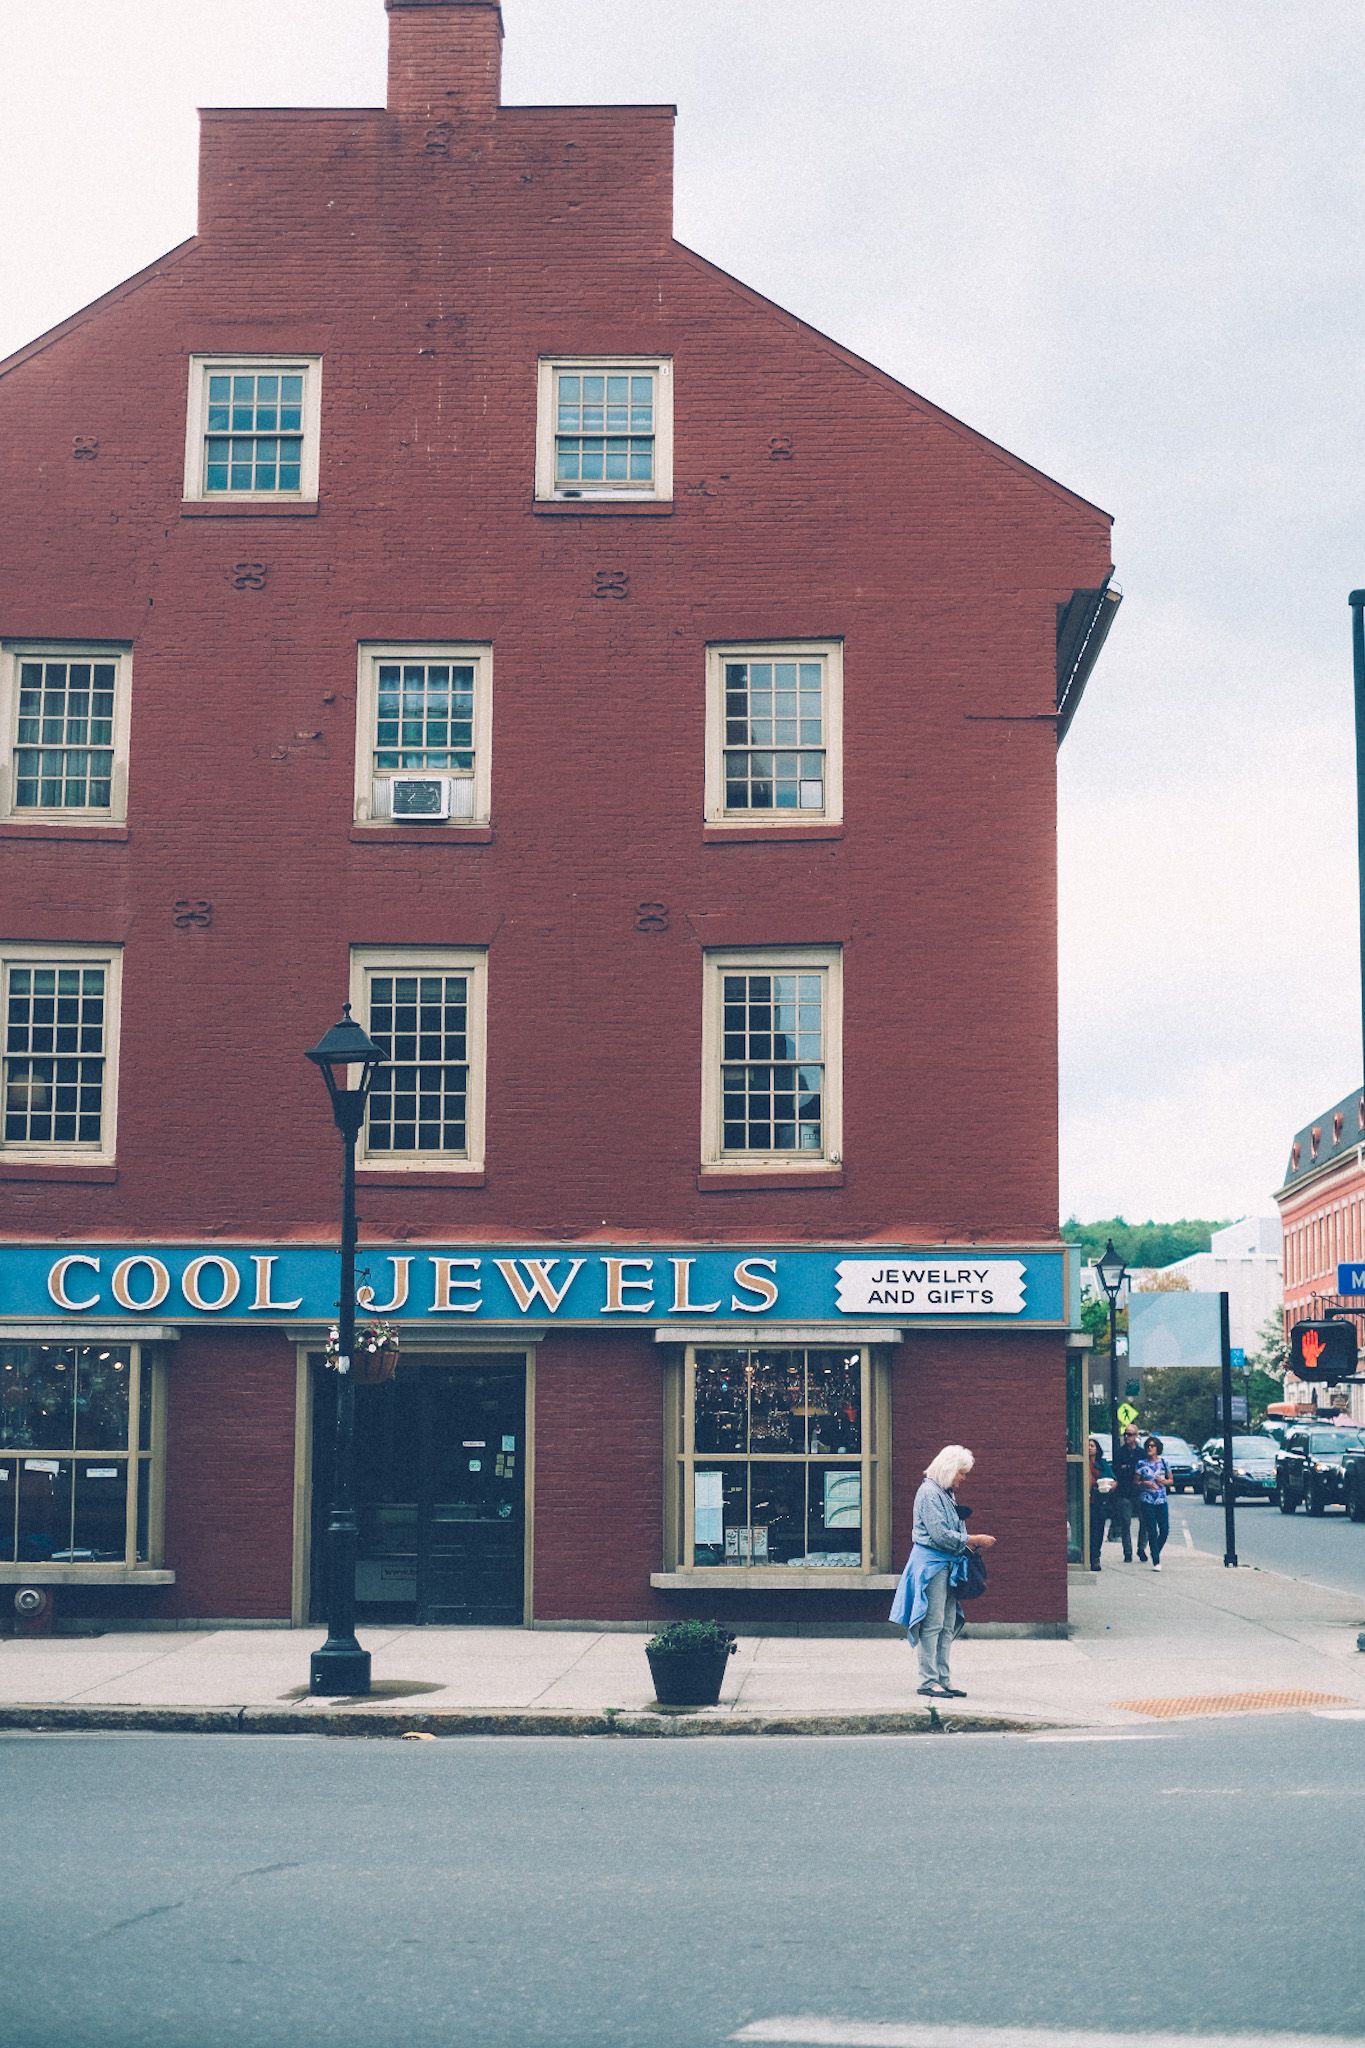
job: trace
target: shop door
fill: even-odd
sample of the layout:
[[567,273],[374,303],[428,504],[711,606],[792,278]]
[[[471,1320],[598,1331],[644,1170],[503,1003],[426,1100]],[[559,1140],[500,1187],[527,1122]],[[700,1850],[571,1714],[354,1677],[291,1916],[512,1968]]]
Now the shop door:
[[[441,1624],[520,1625],[524,1619],[525,1367],[521,1360],[472,1359],[440,1362],[404,1360],[391,1384],[356,1388],[356,1503],[359,1533],[356,1591],[358,1620]],[[335,1379],[324,1371],[315,1408],[313,1599],[316,1619],[326,1586],[326,1529],[330,1498]]]

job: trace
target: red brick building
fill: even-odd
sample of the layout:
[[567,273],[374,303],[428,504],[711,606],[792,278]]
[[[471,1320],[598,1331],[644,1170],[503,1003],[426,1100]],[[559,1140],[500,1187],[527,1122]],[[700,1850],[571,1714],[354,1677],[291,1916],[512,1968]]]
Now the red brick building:
[[1059,1242],[1056,1145],[1055,754],[1113,615],[1108,517],[672,240],[672,109],[503,107],[497,0],[391,0],[388,108],[205,114],[199,234],[0,366],[4,1122],[0,1142],[0,1578],[142,1618],[306,1618],[318,1608],[317,1523],[334,1381],[321,1354],[336,1299],[337,1138],[305,1052],[346,1000],[389,1054],[361,1145],[361,1268],[403,1332],[398,1379],[360,1392],[361,1618],[636,1622],[688,1612],[817,1629],[884,1617],[924,1463],[948,1440],[976,1449],[976,1521],[1001,1535],[985,1618],[1049,1629],[1065,1618],[1068,1259]]
[[[1365,1318],[1359,1292],[1342,1293],[1338,1285],[1342,1265],[1357,1264],[1365,1271],[1365,1090],[1351,1094],[1294,1135],[1283,1183],[1276,1195],[1284,1230],[1284,1302],[1286,1333],[1293,1323],[1354,1312],[1358,1335],[1365,1341]],[[1365,1387],[1341,1386],[1335,1390],[1290,1378],[1284,1392],[1289,1409],[1310,1410],[1331,1406],[1348,1411],[1358,1421],[1365,1421]]]

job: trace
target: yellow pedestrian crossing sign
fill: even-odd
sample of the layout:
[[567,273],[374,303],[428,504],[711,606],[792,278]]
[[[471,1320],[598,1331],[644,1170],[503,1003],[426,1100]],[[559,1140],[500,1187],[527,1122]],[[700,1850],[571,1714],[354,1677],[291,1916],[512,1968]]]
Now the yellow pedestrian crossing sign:
[[1120,1427],[1124,1429],[1137,1422],[1138,1412],[1137,1407],[1131,1403],[1126,1402],[1119,1405],[1117,1412]]

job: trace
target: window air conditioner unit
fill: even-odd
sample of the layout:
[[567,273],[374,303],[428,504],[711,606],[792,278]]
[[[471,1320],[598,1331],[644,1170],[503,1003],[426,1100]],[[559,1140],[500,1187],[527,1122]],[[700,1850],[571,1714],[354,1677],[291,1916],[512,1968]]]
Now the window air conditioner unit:
[[472,777],[407,772],[391,775],[390,815],[396,820],[440,820],[472,817],[474,805],[474,785]]
[[450,816],[450,780],[447,776],[409,773],[393,775],[391,782],[391,812],[394,819],[443,820]]

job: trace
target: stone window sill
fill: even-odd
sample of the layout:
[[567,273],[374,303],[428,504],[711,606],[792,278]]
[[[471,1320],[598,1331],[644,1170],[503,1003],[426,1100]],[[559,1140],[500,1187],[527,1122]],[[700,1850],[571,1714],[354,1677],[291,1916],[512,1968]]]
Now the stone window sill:
[[27,840],[93,841],[126,843],[130,837],[127,825],[100,823],[79,824],[74,822],[12,819],[0,822],[0,838]]
[[723,824],[712,822],[703,827],[703,842],[707,844],[842,840],[844,836],[844,824],[836,822],[763,826],[744,824]]
[[29,1563],[0,1561],[0,1585],[71,1585],[78,1584],[168,1586],[176,1583],[176,1573],[172,1570],[154,1567],[98,1563]]
[[404,845],[427,845],[448,844],[485,845],[493,843],[494,833],[491,824],[475,825],[393,825],[385,824],[353,825],[349,837],[354,844]]
[[591,499],[534,499],[531,510],[537,515],[598,518],[611,517],[650,517],[671,516],[674,511],[674,501],[653,499],[617,500]]
[[70,1184],[114,1184],[118,1178],[118,1169],[114,1164],[47,1160],[13,1157],[0,1154],[0,1181],[56,1182]]
[[719,1566],[650,1574],[651,1587],[664,1591],[731,1590],[860,1591],[894,1591],[899,1583],[898,1575],[852,1568],[848,1570],[834,1567],[813,1569],[780,1566],[736,1567]]
[[763,1191],[842,1188],[845,1184],[845,1171],[840,1165],[798,1171],[777,1169],[734,1170],[725,1167],[703,1168],[697,1173],[696,1184],[699,1192],[733,1192],[747,1190]]
[[373,1189],[387,1188],[411,1194],[426,1188],[441,1189],[483,1188],[488,1183],[485,1170],[474,1169],[464,1172],[453,1170],[425,1171],[415,1167],[409,1169],[372,1166],[357,1168],[357,1186]]
[[187,500],[182,503],[180,517],[185,518],[246,518],[317,517],[319,510],[318,500],[274,502],[254,499],[245,501],[220,502],[205,500]]

